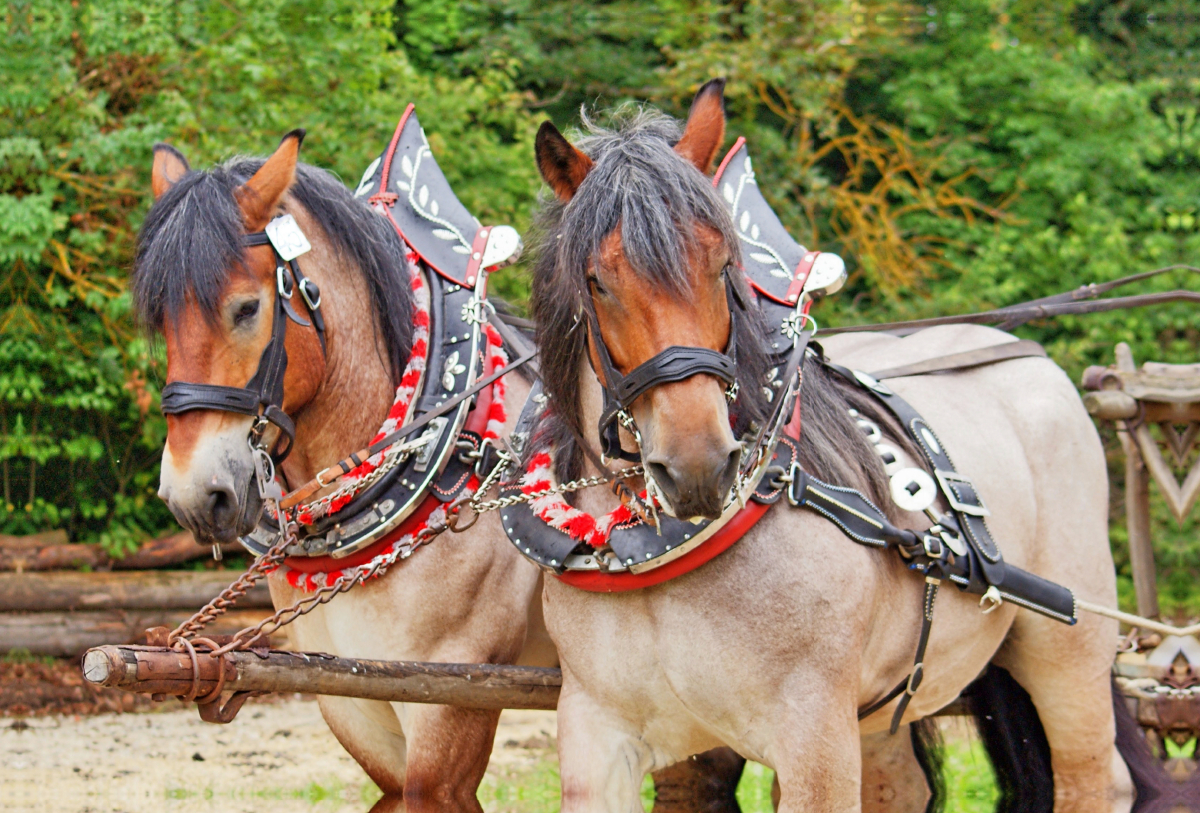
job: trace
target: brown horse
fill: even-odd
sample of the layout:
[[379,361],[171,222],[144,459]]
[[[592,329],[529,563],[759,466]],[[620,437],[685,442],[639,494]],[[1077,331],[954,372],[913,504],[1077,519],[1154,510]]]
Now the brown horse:
[[[780,504],[734,546],[701,568],[659,585],[621,593],[586,592],[549,577],[544,590],[545,618],[562,660],[564,686],[558,709],[563,811],[635,811],[642,776],[693,753],[724,745],[776,769],[783,811],[887,810],[872,793],[881,786],[898,793],[890,809],[922,809],[926,789],[902,776],[915,766],[908,738],[886,734],[896,700],[860,721],[856,715],[907,675],[916,649],[924,585],[895,554],[857,545],[822,516]],[[545,386],[553,406],[538,437],[551,444],[560,480],[592,467],[573,438],[593,436],[602,408],[598,347],[602,342],[621,376],[674,344],[724,352],[736,336],[739,396],[731,408],[726,383],[708,374],[657,385],[631,404],[621,446],[640,450],[662,493],[665,509],[678,517],[715,517],[729,501],[727,467],[742,434],[762,416],[765,359],[755,356],[753,309],[732,322],[730,299],[753,300],[738,274],[739,248],[734,225],[706,175],[725,135],[720,82],[713,82],[696,96],[685,128],[652,110],[626,111],[613,131],[596,128],[575,147],[547,123],[538,135],[538,166],[557,197],[541,214],[544,243],[532,283]],[[1095,430],[1064,372],[1045,359],[1022,359],[964,373],[896,379],[893,388],[922,413],[991,508],[990,526],[1008,562],[1111,606],[1115,601],[1115,576],[1107,539],[1105,462]],[[1117,640],[1115,623],[1089,615],[1072,628],[1007,603],[984,616],[976,596],[944,588],[924,664],[924,680],[903,717],[905,724],[926,717],[955,699],[991,662],[1012,674],[1008,696],[1027,691],[1050,753],[1042,762],[1032,740],[1014,751],[1030,786],[1049,787],[1058,812],[1129,809],[1130,777],[1116,749],[1109,672]],[[892,505],[882,465],[847,411],[875,417],[894,446],[905,449],[904,437],[869,397],[810,357],[803,363],[801,460],[804,469],[823,481],[857,489],[881,505]],[[1011,335],[979,327],[941,327],[900,339],[876,334],[839,336],[824,345],[832,359],[859,369],[879,369],[1007,341]],[[614,498],[596,489],[581,496],[577,506],[598,515],[614,508]],[[986,704],[1003,690],[977,697],[979,714],[1004,719],[1016,708]],[[898,526],[925,529],[930,521],[892,506],[887,513]]]
[[[387,415],[412,341],[413,303],[404,249],[387,221],[355,198],[328,172],[297,162],[302,133],[292,133],[268,159],[236,159],[203,172],[191,171],[182,155],[163,144],[156,148],[152,178],[155,201],[141,234],[133,288],[144,323],[165,336],[168,380],[241,387],[250,379],[271,336],[276,293],[275,263],[270,246],[243,247],[243,235],[259,231],[280,213],[291,214],[313,246],[301,259],[304,273],[319,286],[326,331],[324,355],[313,326],[287,325],[283,410],[295,419],[295,446],[280,468],[286,484],[304,484],[320,469],[367,445]],[[355,657],[450,662],[516,663],[525,649],[529,662],[552,665],[555,657],[544,635],[526,634],[531,603],[538,617],[538,573],[519,558],[492,514],[461,536],[440,538],[376,579],[297,621],[292,628],[298,648]],[[385,794],[377,809],[479,811],[476,791],[490,756],[498,712],[323,697],[319,706],[332,731]],[[169,416],[160,492],[177,518],[203,541],[230,541],[252,529],[261,510],[247,437],[252,417],[214,410],[195,410]],[[269,581],[275,605],[286,606],[302,595],[276,572]],[[510,374],[508,400],[521,405],[529,386]]]

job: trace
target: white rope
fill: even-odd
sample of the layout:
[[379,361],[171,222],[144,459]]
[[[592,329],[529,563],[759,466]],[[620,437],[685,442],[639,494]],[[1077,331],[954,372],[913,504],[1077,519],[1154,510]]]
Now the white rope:
[[1147,619],[1131,614],[1081,600],[1077,600],[1078,609],[1108,617],[1145,630],[1157,632],[1167,635],[1182,636],[1188,636],[1200,633],[1200,623],[1185,627],[1180,627]]

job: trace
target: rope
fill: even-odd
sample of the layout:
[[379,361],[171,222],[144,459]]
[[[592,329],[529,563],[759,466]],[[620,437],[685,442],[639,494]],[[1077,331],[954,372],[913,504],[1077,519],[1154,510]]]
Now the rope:
[[1080,610],[1115,619],[1131,626],[1168,635],[1179,636],[1190,636],[1200,633],[1200,623],[1184,627],[1180,627],[1146,618],[1077,599],[1077,605]]

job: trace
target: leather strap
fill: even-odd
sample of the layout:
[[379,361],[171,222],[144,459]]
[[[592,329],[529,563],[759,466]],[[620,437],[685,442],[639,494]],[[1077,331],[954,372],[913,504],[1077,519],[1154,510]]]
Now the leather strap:
[[584,306],[589,330],[601,368],[597,372],[605,396],[598,427],[602,455],[612,459],[624,459],[639,463],[641,453],[624,450],[620,444],[618,414],[648,390],[660,384],[678,382],[699,374],[710,374],[731,386],[736,380],[736,321],[738,309],[745,306],[736,293],[731,279],[726,276],[726,293],[730,316],[729,341],[723,353],[706,348],[683,346],[671,346],[640,365],[627,375],[622,375],[612,362],[589,296]]
[[1021,340],[938,357],[919,362],[890,368],[870,373],[872,378],[879,380],[965,369],[1017,358],[1032,357],[1047,357],[1046,351],[1037,341]]

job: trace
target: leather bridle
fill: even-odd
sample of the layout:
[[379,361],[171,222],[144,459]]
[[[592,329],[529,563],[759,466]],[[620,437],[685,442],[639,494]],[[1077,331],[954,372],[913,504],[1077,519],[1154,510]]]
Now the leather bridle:
[[[262,351],[257,370],[245,387],[237,387],[177,381],[168,384],[162,389],[161,411],[167,415],[205,409],[237,413],[255,417],[248,437],[252,448],[260,448],[267,425],[275,425],[287,443],[280,451],[277,447],[268,454],[276,466],[287,457],[293,447],[295,434],[294,421],[282,410],[284,379],[288,361],[285,346],[287,319],[303,327],[314,326],[324,355],[326,351],[325,324],[320,310],[321,296],[317,285],[303,274],[296,259],[284,260],[265,230],[247,234],[242,238],[245,247],[270,246],[275,256],[276,295],[271,338]],[[299,315],[291,301],[298,290],[312,322]]]
[[706,374],[716,377],[727,385],[726,396],[731,402],[737,397],[736,366],[736,314],[739,306],[745,307],[726,270],[725,277],[727,298],[730,316],[729,339],[724,352],[698,347],[673,345],[639,365],[627,375],[622,375],[616,368],[607,349],[590,295],[584,294],[584,310],[600,366],[597,371],[604,397],[598,430],[602,455],[608,459],[624,459],[636,462],[641,460],[641,452],[622,449],[618,425],[624,426],[640,441],[628,407],[640,396],[655,386],[682,381],[695,375]]

